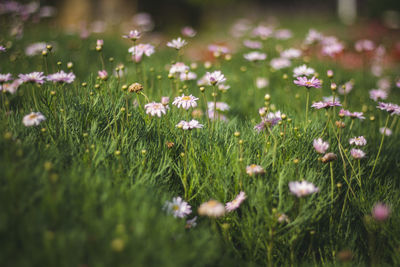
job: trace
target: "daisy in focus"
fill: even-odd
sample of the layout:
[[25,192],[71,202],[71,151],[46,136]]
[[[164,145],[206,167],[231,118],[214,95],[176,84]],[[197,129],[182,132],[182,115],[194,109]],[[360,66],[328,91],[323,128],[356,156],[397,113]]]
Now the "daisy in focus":
[[184,94],[181,96],[179,96],[175,98],[172,104],[177,106],[179,108],[181,107],[187,110],[190,108],[194,108],[197,107],[197,102],[196,102],[199,98],[192,96],[194,95],[185,96]]
[[164,208],[168,213],[173,215],[176,218],[183,218],[191,214],[191,207],[187,202],[183,201],[181,197],[175,197],[171,200],[173,201],[167,201],[165,204]]
[[294,81],[295,84],[299,86],[303,86],[307,88],[307,89],[314,88],[321,88],[321,81],[314,76],[310,79],[309,79],[306,77],[297,77],[297,80]]

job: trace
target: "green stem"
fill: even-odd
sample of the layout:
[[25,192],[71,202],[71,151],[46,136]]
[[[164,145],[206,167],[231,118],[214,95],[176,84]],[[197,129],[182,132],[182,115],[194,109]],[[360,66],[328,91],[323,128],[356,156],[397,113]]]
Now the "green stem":
[[369,177],[369,181],[370,180],[374,173],[375,168],[380,155],[384,140],[386,133],[387,126],[390,118],[390,115],[388,115],[386,120],[385,125],[384,131],[382,135],[382,139],[381,140],[380,145],[377,156],[374,163],[373,168]]

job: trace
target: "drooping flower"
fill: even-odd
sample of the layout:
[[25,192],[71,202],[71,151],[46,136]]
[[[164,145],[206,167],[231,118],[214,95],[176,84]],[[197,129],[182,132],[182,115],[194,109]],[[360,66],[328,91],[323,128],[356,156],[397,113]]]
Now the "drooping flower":
[[300,198],[301,197],[309,195],[315,193],[319,191],[319,188],[315,186],[313,185],[315,184],[306,181],[298,182],[299,181],[295,181],[293,182],[289,182],[289,188],[290,192]]
[[310,88],[321,88],[321,81],[314,76],[310,79],[304,76],[305,77],[297,77],[297,80],[294,81],[295,84],[299,86],[303,86],[309,89]]
[[188,122],[182,120],[175,126],[178,128],[185,130],[190,130],[200,128],[198,129],[203,128],[203,125],[201,124],[196,120],[192,120]]
[[386,111],[391,115],[400,115],[400,106],[396,105],[398,104],[389,103],[379,102],[377,108],[381,109],[382,110]]
[[45,81],[45,77],[43,74],[43,72],[31,72],[33,73],[23,74],[19,74],[19,79],[24,83],[32,83],[43,84]]
[[244,54],[244,58],[247,60],[252,62],[265,60],[267,57],[268,56],[264,53],[261,53],[257,51],[254,51],[246,54]]
[[208,82],[209,85],[218,85],[224,83],[226,80],[225,76],[223,75],[221,71],[213,71],[212,73],[208,72],[206,74],[206,78]]
[[383,100],[387,99],[388,95],[388,94],[385,90],[379,89],[372,89],[374,90],[370,90],[369,93],[370,98],[375,101],[378,101],[378,99],[382,99]]
[[246,198],[247,197],[245,193],[246,192],[241,191],[235,198],[235,199],[230,202],[226,203],[225,208],[227,212],[232,212],[232,211],[237,209]]
[[172,201],[168,201],[165,203],[164,210],[165,208],[167,212],[171,214],[176,218],[183,218],[191,214],[191,206],[180,197],[174,197]]
[[57,83],[72,83],[75,79],[76,78],[74,74],[74,73],[71,72],[69,73],[68,74],[61,70],[62,71],[56,72],[58,73],[51,74],[47,76],[47,80],[50,81]]
[[12,80],[12,75],[9,73],[5,74],[0,74],[0,84],[7,82]]
[[253,176],[260,175],[265,173],[265,171],[260,165],[252,164],[246,167],[246,172],[249,176]]
[[179,108],[181,107],[187,110],[192,107],[194,108],[197,107],[197,102],[196,102],[199,98],[192,96],[194,95],[185,96],[183,93],[182,96],[179,96],[175,98],[172,104],[177,106]]
[[350,153],[353,158],[355,159],[359,159],[364,158],[366,154],[362,150],[353,148],[354,149],[351,149]]
[[27,127],[34,126],[38,126],[41,122],[46,120],[45,116],[42,113],[38,112],[33,112],[25,116],[24,117],[22,123]]
[[313,144],[313,146],[317,153],[322,154],[324,154],[329,147],[329,143],[327,142],[325,142],[320,138],[316,139],[314,139]]
[[375,204],[372,210],[372,216],[375,220],[380,221],[384,221],[390,216],[391,210],[390,212],[390,207],[383,203],[378,202],[378,203]]
[[294,68],[293,73],[293,77],[306,76],[313,75],[315,72],[316,71],[312,68],[308,67],[304,64],[298,67]]
[[157,115],[159,117],[161,117],[163,113],[165,115],[168,108],[168,106],[166,106],[161,103],[152,102],[150,103],[149,103],[144,106],[146,110],[146,114],[151,114],[149,115],[153,116]]
[[141,32],[137,30],[132,30],[128,33],[130,34],[124,35],[123,34],[123,38],[133,40],[131,41],[135,41],[139,39],[140,39],[141,35]]
[[198,209],[198,211],[199,215],[204,216],[213,217],[215,218],[223,216],[226,213],[225,208],[223,204],[215,200],[209,200],[208,202],[202,203]]
[[183,39],[180,37],[176,38],[178,39],[174,39],[166,44],[168,45],[167,46],[172,48],[176,48],[174,49],[179,50],[187,44],[187,42]]
[[358,136],[360,137],[355,137],[350,139],[349,141],[350,145],[354,145],[353,144],[357,146],[365,146],[367,143],[366,139],[362,136]]
[[340,116],[344,116],[349,117],[353,119],[357,118],[362,120],[366,118],[363,116],[363,112],[351,112],[347,110],[341,109],[339,113]]

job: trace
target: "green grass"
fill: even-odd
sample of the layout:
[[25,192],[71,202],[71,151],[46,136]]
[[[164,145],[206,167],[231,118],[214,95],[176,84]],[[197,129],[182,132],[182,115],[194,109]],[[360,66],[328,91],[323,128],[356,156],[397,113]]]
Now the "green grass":
[[[27,58],[22,54],[26,44],[37,41],[56,41],[56,51],[47,57],[50,72],[57,71],[56,62],[60,60],[65,71],[66,62],[72,61],[77,79],[72,85],[59,86],[48,83],[34,88],[40,110],[34,108],[31,85],[22,85],[16,95],[2,94],[0,136],[0,239],[0,266],[235,266],[269,265],[279,266],[296,265],[343,265],[337,258],[338,251],[352,250],[353,258],[349,266],[362,266],[372,264],[393,266],[400,264],[399,171],[399,125],[397,117],[392,127],[393,135],[384,139],[382,152],[373,176],[369,179],[381,140],[379,130],[384,124],[387,114],[375,108],[376,104],[368,98],[368,90],[375,87],[376,79],[360,70],[348,71],[331,61],[321,61],[313,57],[308,65],[316,69],[324,83],[322,90],[311,89],[311,100],[318,101],[324,96],[331,96],[326,70],[335,69],[335,83],[341,84],[353,78],[356,86],[347,98],[347,108],[353,111],[365,111],[366,121],[355,121],[350,131],[351,119],[341,119],[348,125],[339,133],[344,151],[340,151],[336,137],[337,129],[329,126],[321,137],[330,144],[330,150],[339,156],[332,164],[334,187],[332,203],[330,165],[320,162],[311,142],[320,136],[328,118],[326,111],[309,109],[310,124],[305,122],[305,89],[293,85],[291,70],[272,72],[267,65],[254,66],[243,59],[244,49],[235,53],[231,61],[220,60],[211,70],[221,69],[232,88],[217,97],[230,105],[229,122],[218,122],[212,132],[205,116],[199,119],[205,128],[186,132],[174,127],[181,119],[186,120],[187,113],[171,105],[167,115],[160,118],[148,116],[132,103],[138,96],[121,89],[123,84],[141,82],[150,101],[159,102],[161,96],[175,97],[165,65],[177,57],[175,52],[159,46],[156,53],[139,65],[140,71],[137,77],[134,65],[127,56],[128,44],[114,35],[106,35],[103,53],[109,74],[122,61],[128,72],[120,81],[112,76],[106,83],[95,78],[101,66],[98,52],[94,51],[95,38],[81,41],[78,37],[36,27],[27,28],[23,39],[13,41],[7,53],[0,54],[2,64],[1,73],[23,73],[44,70],[42,56]],[[163,210],[164,203],[176,196],[185,196],[195,215],[200,204],[213,198],[224,203],[232,200],[242,189],[248,196],[239,209],[219,219],[199,218],[196,228],[185,229],[185,220],[174,218]],[[260,120],[257,109],[263,106],[265,93],[271,94],[270,103],[291,118],[272,128],[272,134],[258,134],[253,128]],[[321,188],[318,193],[299,199],[289,193],[288,182],[305,179]],[[361,160],[360,168],[349,155],[348,138],[364,134],[368,142],[364,150],[368,156]],[[388,203],[392,211],[390,218],[382,223],[375,222],[370,215],[373,204],[379,201]],[[48,119],[37,127],[24,127],[21,119],[32,110],[42,112]],[[202,94],[195,82],[187,82],[184,91],[199,97],[199,107],[205,111],[203,96],[211,102],[211,86]],[[246,166],[254,163],[262,166],[266,172],[263,176],[250,177],[245,173]],[[260,75],[268,77],[271,82],[267,89],[256,89],[253,79]],[[276,56],[275,43],[267,43],[268,60]],[[393,88],[388,102],[400,103],[398,89]],[[284,212],[291,221],[280,224],[276,218]],[[397,65],[387,73],[393,80],[398,69]],[[199,61],[197,73],[201,77],[206,71]],[[299,42],[279,42],[285,49]],[[362,187],[358,185],[356,177],[361,170]],[[355,194],[348,192],[347,177]],[[296,59],[291,66],[299,66],[303,61]],[[186,192],[182,183],[187,174]],[[167,141],[175,144],[171,149],[166,146]],[[146,100],[139,96],[142,107]],[[240,137],[233,136],[239,130]],[[114,62],[106,61],[113,56]],[[281,78],[288,73],[289,79]]]

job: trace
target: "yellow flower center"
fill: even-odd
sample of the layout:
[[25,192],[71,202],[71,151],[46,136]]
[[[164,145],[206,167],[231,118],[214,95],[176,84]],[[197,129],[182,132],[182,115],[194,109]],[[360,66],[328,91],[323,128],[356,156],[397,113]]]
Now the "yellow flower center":
[[191,98],[190,96],[185,96],[181,98],[183,99],[182,100],[188,101],[192,99]]
[[29,114],[29,119],[33,119],[37,118],[37,115],[35,114],[31,114],[30,116]]
[[179,206],[178,205],[174,205],[173,208],[174,212],[175,211],[179,210]]

